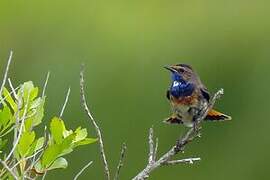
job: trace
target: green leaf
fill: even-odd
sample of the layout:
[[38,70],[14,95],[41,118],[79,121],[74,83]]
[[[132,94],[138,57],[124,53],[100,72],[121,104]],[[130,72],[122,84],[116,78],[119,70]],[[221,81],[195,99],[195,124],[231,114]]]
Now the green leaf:
[[2,150],[6,145],[8,141],[8,139],[4,139],[4,141],[1,137],[0,140],[0,150]]
[[24,125],[25,131],[31,131],[31,130],[33,126],[32,127],[33,123],[33,119],[32,118],[28,118],[27,120],[26,118]]
[[0,134],[4,133],[4,131],[8,129],[14,122],[14,119],[12,114],[8,106],[6,104],[3,108],[3,110],[0,110]]
[[53,138],[56,143],[56,144],[60,144],[63,140],[63,133],[65,129],[65,126],[63,122],[60,118],[54,117],[51,121],[50,126],[50,130]]
[[87,132],[86,128],[82,129],[80,127],[78,128],[77,128],[75,132],[76,134],[75,142],[80,141],[86,138],[88,133]]
[[38,93],[38,87],[34,87],[30,92],[30,94],[29,98],[31,101],[35,99],[37,97]]
[[44,137],[40,137],[42,138],[37,139],[37,143],[35,147],[34,151],[37,151],[43,147],[45,139]]
[[23,157],[25,157],[28,153],[30,149],[30,147],[33,143],[35,139],[35,132],[33,131],[31,132],[25,131],[21,136],[18,146],[17,146],[19,154]]
[[64,139],[61,145],[62,152],[63,151],[67,149],[72,148],[73,144],[73,142],[76,136],[74,132],[73,134],[70,135]]
[[68,164],[67,160],[65,158],[59,157],[61,158],[56,159],[52,164],[51,166],[46,169],[49,170],[50,170],[62,168],[67,168]]
[[62,168],[67,168],[68,164],[68,163],[65,158],[59,157],[61,158],[58,158],[54,161],[53,162],[50,166],[46,167],[46,168],[42,166],[41,161],[39,161],[35,164],[34,169],[35,167],[35,171],[37,171],[39,173],[44,173],[45,171]]
[[44,141],[44,137],[42,137],[38,139],[33,142],[27,154],[27,156],[29,156],[33,154],[35,154],[33,153],[39,150],[39,149],[43,147]]
[[3,92],[3,97],[4,97],[6,102],[8,102],[8,103],[14,111],[17,111],[17,105],[10,94],[8,90],[4,87]]
[[57,144],[54,144],[50,146],[46,149],[45,150],[43,155],[41,159],[41,164],[43,168],[46,168],[50,166],[61,153],[61,146]]
[[45,97],[41,97],[43,98],[37,98],[36,101],[35,99],[31,105],[31,109],[35,109],[35,113],[31,118],[33,119],[33,123],[32,125],[33,127],[38,125],[40,124],[42,120],[44,115],[44,111]]
[[35,92],[33,94],[32,91],[37,91],[35,90],[34,90],[34,86],[32,81],[27,81],[29,82],[25,82],[20,89],[18,93],[19,98],[20,97],[23,97],[24,102],[26,102],[28,98],[28,94],[29,96],[29,100],[33,100],[34,96],[35,96]]
[[75,148],[77,146],[89,144],[96,142],[99,139],[95,138],[87,138],[87,133],[88,135],[86,128],[82,129],[80,128],[82,127],[78,127],[75,132],[76,134],[75,140],[74,143]]
[[94,143],[98,141],[98,138],[86,138],[83,140],[79,141],[75,143],[75,146],[85,145]]
[[35,171],[39,173],[44,173],[44,169],[41,164],[41,161],[38,161],[34,166]]

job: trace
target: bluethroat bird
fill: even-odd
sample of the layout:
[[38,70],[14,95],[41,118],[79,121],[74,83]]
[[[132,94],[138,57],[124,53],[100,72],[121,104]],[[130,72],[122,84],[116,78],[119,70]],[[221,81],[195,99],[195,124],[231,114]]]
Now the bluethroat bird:
[[[169,89],[167,92],[167,97],[171,105],[172,109],[172,116],[163,121],[170,124],[183,124],[188,127],[192,127],[196,119],[195,117],[200,111],[203,107],[209,103],[210,98],[210,94],[207,89],[203,84],[198,76],[191,66],[184,64],[175,64],[177,65],[166,66],[165,68],[171,72],[171,79],[172,81]],[[214,121],[220,121],[231,120],[231,117],[227,115],[217,111],[213,109],[211,109],[206,116],[205,120]]]

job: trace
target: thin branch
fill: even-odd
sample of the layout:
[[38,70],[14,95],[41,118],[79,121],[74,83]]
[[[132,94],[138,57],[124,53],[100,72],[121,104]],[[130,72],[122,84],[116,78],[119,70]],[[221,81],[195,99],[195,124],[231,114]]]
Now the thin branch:
[[[175,145],[166,153],[159,159],[158,160],[153,162],[154,163],[148,163],[146,167],[138,174],[132,179],[134,180],[142,180],[147,179],[152,171],[161,166],[169,162],[171,162],[172,157],[179,153],[179,152],[183,152],[186,145],[199,135],[199,131],[198,126],[201,122],[206,116],[208,112],[208,111],[212,109],[214,105],[216,100],[223,94],[223,89],[221,89],[215,94],[209,103],[210,104],[204,104],[202,109],[195,118],[196,118],[196,124],[185,133],[184,136],[180,137],[177,141],[176,145]],[[151,127],[150,130],[149,137],[150,137],[152,129]]]
[[177,160],[168,161],[162,164],[165,165],[174,165],[181,164],[185,163],[192,164],[196,161],[200,161],[202,159],[200,158],[189,158],[185,159]]
[[149,142],[149,156],[148,154],[149,158],[148,159],[148,163],[151,164],[154,162],[154,148],[153,133],[153,127],[151,127],[149,131],[149,140],[148,138]]
[[156,161],[158,148],[158,138],[156,138],[155,146],[154,157],[154,161]]
[[[19,103],[19,99],[17,95],[16,90],[15,90],[13,85],[10,79],[11,78],[8,78],[8,82],[14,97],[15,97],[15,98],[17,102],[18,103]],[[18,129],[17,129],[19,124],[18,119],[19,118],[16,118],[14,132],[14,141],[17,137]],[[19,108],[16,110],[19,111]],[[13,109],[16,107],[12,107]],[[19,113],[17,112],[16,112],[17,114]]]
[[94,162],[92,161],[91,161],[85,165],[76,175],[73,180],[77,180],[78,178],[85,170],[86,169]]
[[110,180],[110,174],[108,164],[106,158],[102,136],[100,129],[93,117],[88,107],[86,100],[84,88],[84,68],[82,67],[80,74],[80,82],[81,100],[82,106],[83,106],[86,113],[94,127],[96,131],[98,138],[99,145],[100,147],[100,151],[104,167],[104,172],[107,180]]
[[46,174],[47,176],[47,172],[46,170],[42,177],[42,180],[45,180]]
[[16,90],[14,87],[12,83],[10,78],[8,78],[8,82],[10,87],[12,91],[13,92],[9,94],[11,95],[12,93],[17,101],[18,99],[18,97],[16,93],[17,88],[21,87],[20,86],[16,87]]
[[8,73],[9,69],[13,54],[13,52],[11,49],[7,64],[4,75],[2,83],[0,90],[0,96],[2,96],[2,92],[5,85]]
[[69,99],[70,92],[70,88],[69,86],[66,96],[65,101],[63,105],[61,110],[59,118],[60,117],[61,118],[62,117],[66,106]]
[[17,180],[19,179],[15,173],[9,168],[5,161],[2,161],[0,158],[0,161],[5,168],[6,169],[7,169],[12,176]]
[[45,82],[43,88],[42,97],[46,96],[45,95],[45,93],[47,86],[47,85],[50,75],[50,71],[48,71]]
[[123,166],[123,161],[125,157],[127,147],[125,143],[123,143],[121,150],[119,161],[117,168],[116,174],[115,175],[114,180],[118,180],[119,179],[120,171]]
[[[27,100],[25,104],[23,115],[21,121],[21,125],[19,131],[19,133],[16,139],[14,139],[13,147],[12,149],[6,158],[5,161],[9,161],[8,160],[12,155],[18,144],[21,137],[21,136],[23,129],[26,115],[28,107],[29,102],[30,92],[28,92],[28,95]],[[20,116],[16,117],[16,118],[20,118],[18,117]],[[19,108],[18,111],[19,113]]]

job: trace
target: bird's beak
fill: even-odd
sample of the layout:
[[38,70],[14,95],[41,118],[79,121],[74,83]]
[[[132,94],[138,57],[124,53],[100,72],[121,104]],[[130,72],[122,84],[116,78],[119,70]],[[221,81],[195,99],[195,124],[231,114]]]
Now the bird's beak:
[[175,66],[164,66],[164,68],[172,72],[177,72],[177,70],[173,67]]

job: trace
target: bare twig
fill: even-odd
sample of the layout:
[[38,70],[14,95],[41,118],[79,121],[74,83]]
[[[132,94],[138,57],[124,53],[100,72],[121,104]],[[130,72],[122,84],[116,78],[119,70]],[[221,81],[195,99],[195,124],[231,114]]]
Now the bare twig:
[[110,174],[108,164],[106,159],[106,155],[105,154],[103,141],[101,131],[95,120],[92,115],[88,107],[86,100],[84,88],[84,68],[82,67],[80,74],[80,82],[81,100],[82,106],[83,106],[86,113],[94,127],[96,131],[98,138],[99,145],[100,147],[100,151],[104,167],[104,172],[107,180],[110,180]]
[[[183,151],[186,145],[190,142],[195,138],[198,137],[199,132],[198,126],[201,122],[206,116],[209,110],[214,106],[215,102],[223,93],[223,89],[221,89],[215,94],[209,103],[210,104],[205,104],[204,106],[196,118],[196,124],[185,133],[182,137],[178,139],[176,145],[175,145],[166,153],[159,159],[158,160],[153,162],[154,163],[148,163],[146,167],[138,174],[132,179],[135,180],[142,180],[147,179],[152,171],[159,167],[168,163],[169,164],[177,164],[177,162],[181,163],[186,160],[178,161],[171,161],[172,157],[178,153]],[[150,142],[150,138],[152,138],[152,133],[153,129],[151,128],[150,127],[149,140],[149,144]],[[149,152],[149,159],[151,154]],[[189,158],[189,162],[191,162],[190,160]]]
[[154,161],[156,161],[158,148],[158,138],[156,138],[155,146],[154,157]]
[[48,71],[45,82],[43,88],[42,97],[46,96],[45,95],[45,93],[47,86],[47,85],[50,75],[50,71]]
[[92,161],[91,161],[85,165],[76,175],[73,180],[77,180],[78,178],[85,170],[86,169],[94,162]]
[[61,110],[59,118],[60,117],[61,118],[62,117],[66,106],[69,98],[70,92],[70,88],[69,86],[66,96],[65,101],[63,105]]
[[0,96],[2,96],[2,92],[5,85],[8,73],[9,69],[13,54],[13,52],[11,49],[7,64],[4,75],[2,83],[0,90]]
[[119,161],[117,168],[116,175],[115,173],[114,180],[118,180],[119,179],[120,171],[123,166],[123,161],[125,157],[126,150],[127,148],[125,143],[123,143],[121,150]]
[[154,148],[153,133],[153,127],[151,127],[149,131],[149,153],[148,157],[149,155],[148,162],[150,164],[152,164],[154,161]]

